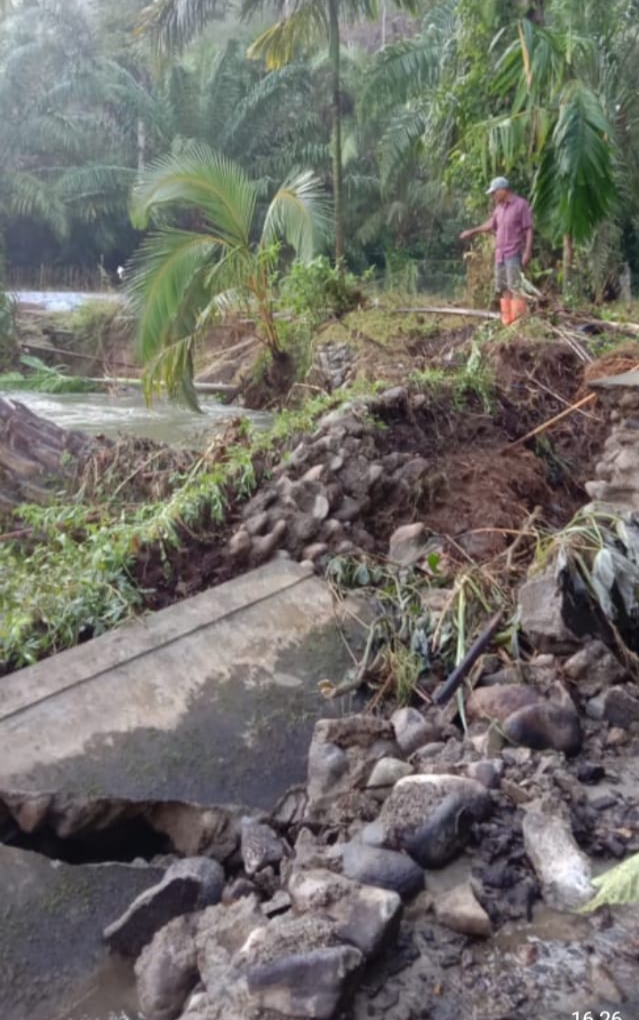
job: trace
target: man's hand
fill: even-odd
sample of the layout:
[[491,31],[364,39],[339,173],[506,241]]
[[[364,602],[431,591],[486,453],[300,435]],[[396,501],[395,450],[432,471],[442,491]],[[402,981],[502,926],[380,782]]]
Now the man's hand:
[[527,268],[531,261],[531,253],[526,251],[522,254],[522,268],[525,269]]
[[472,228],[461,232],[459,236],[459,240],[463,241],[467,240],[473,237],[475,232]]

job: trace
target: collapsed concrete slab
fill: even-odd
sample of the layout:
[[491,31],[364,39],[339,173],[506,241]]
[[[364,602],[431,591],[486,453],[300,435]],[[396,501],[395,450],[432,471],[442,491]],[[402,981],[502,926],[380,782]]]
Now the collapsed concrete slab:
[[317,689],[320,679],[340,680],[351,661],[337,626],[334,603],[328,587],[306,567],[280,559],[232,581],[4,678],[0,690],[0,788],[25,791],[63,789],[76,794],[158,800],[165,798],[211,804],[239,803],[269,809],[288,786],[305,779],[307,750],[314,721],[332,709]]
[[25,851],[0,845],[0,872],[2,878],[3,919],[0,928],[0,1016],[5,1020],[51,1020],[52,1016],[65,1016],[62,1006],[77,1000],[91,975],[95,974],[106,960],[101,928],[110,922],[118,911],[125,910],[132,899],[161,878],[162,869],[122,864],[71,866]]

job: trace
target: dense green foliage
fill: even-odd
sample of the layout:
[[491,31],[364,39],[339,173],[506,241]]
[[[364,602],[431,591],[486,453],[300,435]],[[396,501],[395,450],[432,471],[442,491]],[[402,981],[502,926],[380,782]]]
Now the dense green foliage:
[[111,273],[135,251],[140,237],[128,221],[129,196],[138,171],[156,160],[178,157],[198,143],[239,164],[256,184],[259,203],[268,203],[278,183],[300,169],[312,170],[336,198],[336,247],[356,272],[371,266],[392,281],[444,289],[463,275],[458,229],[486,212],[485,181],[495,172],[509,172],[516,187],[534,198],[538,228],[537,254],[550,270],[560,266],[562,248],[576,263],[589,294],[602,296],[625,262],[638,269],[639,184],[635,171],[638,143],[639,9],[636,0],[535,0],[425,0],[379,11],[372,0],[297,2],[274,8],[249,0],[239,6],[223,0],[130,0],[114,7],[103,0],[16,0],[5,5],[0,40],[0,223],[10,269],[51,265],[105,266]]

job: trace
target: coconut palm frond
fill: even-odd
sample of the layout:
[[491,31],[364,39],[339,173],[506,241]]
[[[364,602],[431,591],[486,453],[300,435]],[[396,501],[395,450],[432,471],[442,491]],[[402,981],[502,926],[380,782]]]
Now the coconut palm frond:
[[143,243],[133,263],[133,270],[128,292],[132,306],[138,315],[138,354],[145,365],[154,361],[164,346],[175,339],[192,333],[198,309],[206,302],[205,277],[211,262],[221,247],[217,238],[188,231],[165,229],[149,236]]
[[428,122],[426,114],[421,109],[405,110],[395,118],[383,136],[381,141],[380,170],[382,186],[386,187],[390,181],[400,170],[415,152],[416,148],[421,142]]
[[138,32],[149,34],[160,52],[174,52],[182,49],[214,18],[223,16],[229,6],[227,0],[155,0],[144,9],[140,16]]
[[291,62],[300,51],[311,48],[327,34],[327,10],[324,0],[307,0],[289,14],[263,32],[248,49],[247,56],[251,59],[262,59],[268,70],[275,70]]
[[299,258],[305,261],[310,261],[316,251],[322,235],[328,232],[329,209],[325,191],[321,182],[312,171],[307,170],[294,175],[285,182],[274,197],[267,212],[262,235],[265,244],[270,245],[280,236],[291,245]]
[[580,82],[571,82],[565,89],[561,99],[558,116],[551,142],[544,150],[535,184],[534,201],[540,217],[548,221],[553,217],[558,233],[571,234],[577,244],[588,240],[596,227],[611,211],[617,198],[611,140],[612,129],[597,97]]
[[174,340],[162,347],[146,367],[143,377],[143,390],[146,400],[150,401],[154,393],[165,392],[172,399],[178,400],[195,412],[201,412],[193,381],[193,355],[197,337],[194,333]]
[[6,196],[5,201],[8,208],[17,215],[38,219],[49,227],[56,236],[61,239],[67,237],[69,230],[69,222],[68,211],[63,200],[48,183],[34,174],[16,172],[4,175],[3,188]]
[[146,227],[151,209],[178,204],[183,207],[191,207],[203,215],[215,233],[228,243],[248,244],[256,200],[255,187],[240,167],[197,142],[182,154],[160,159],[140,173],[132,198],[132,218],[136,226]]

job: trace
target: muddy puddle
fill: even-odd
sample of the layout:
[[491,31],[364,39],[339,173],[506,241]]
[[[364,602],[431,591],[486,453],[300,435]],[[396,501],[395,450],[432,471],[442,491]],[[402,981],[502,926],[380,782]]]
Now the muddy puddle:
[[75,1000],[59,1013],[54,1015],[51,1020],[141,1020],[137,1010],[137,999],[135,985],[135,976],[131,965],[115,957],[110,957],[102,969],[87,983],[85,988],[80,990]]

